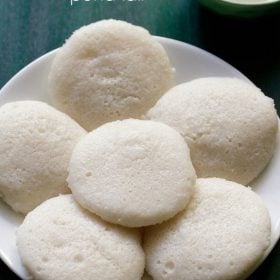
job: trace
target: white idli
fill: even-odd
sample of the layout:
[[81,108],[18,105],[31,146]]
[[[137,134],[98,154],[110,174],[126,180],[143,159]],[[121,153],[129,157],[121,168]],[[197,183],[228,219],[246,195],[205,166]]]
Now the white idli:
[[95,215],[83,209],[73,200],[72,195],[63,195],[49,200],[45,202],[28,214],[17,233],[17,244],[23,263],[27,268],[35,279],[46,280],[95,280],[140,280],[144,270],[145,257],[140,243],[141,237],[138,231],[124,228],[104,222]]
[[67,170],[72,151],[77,142],[86,134],[85,130],[69,117],[44,103],[36,101],[17,101],[19,102],[7,103],[0,108],[0,197],[16,211],[25,214],[45,200],[49,198],[68,191],[66,180],[67,176]]
[[216,178],[198,179],[194,195],[187,209],[174,218],[160,225],[146,229],[144,241],[144,249],[146,253],[146,268],[149,274],[156,280],[241,280],[248,276],[264,255],[266,250],[270,244],[270,218],[267,210],[260,198],[250,189],[236,183]]
[[201,78],[177,86],[168,91],[147,114],[148,119],[164,122],[179,131],[184,137],[189,146],[193,164],[199,177],[219,177],[245,184],[247,184],[259,175],[272,157],[275,147],[278,128],[278,120],[273,100],[265,95],[256,87],[239,79],[229,78],[215,78]]
[[103,20],[81,28],[74,32],[58,52],[52,65],[49,75],[49,91],[55,107],[67,113],[89,131],[107,122],[119,119],[131,118],[140,118],[173,84],[173,72],[167,55],[163,47],[143,28],[118,20]]
[[128,119],[130,120],[117,121],[103,125],[90,133],[81,140],[74,149],[70,162],[68,184],[72,191],[75,199],[84,207],[100,216],[107,221],[130,227],[139,227],[159,223],[172,217],[179,211],[184,209],[191,197],[196,176],[191,162],[187,145],[178,132],[164,124],[142,120]]

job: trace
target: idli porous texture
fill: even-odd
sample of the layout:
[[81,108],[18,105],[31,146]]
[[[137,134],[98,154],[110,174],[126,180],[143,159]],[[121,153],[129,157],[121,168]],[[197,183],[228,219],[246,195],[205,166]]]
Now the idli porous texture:
[[19,228],[17,234],[17,244],[20,255],[24,264],[31,274],[37,280],[107,280],[140,280],[144,271],[145,258],[143,250],[141,247],[141,236],[138,230],[133,229],[129,229],[107,223],[102,220],[95,215],[81,208],[74,200],[71,195],[63,195],[50,199],[39,206],[27,215],[23,223]]
[[255,86],[241,80],[233,78],[225,78],[211,77],[197,79],[177,86],[168,91],[147,114],[148,119],[166,123],[179,131],[189,145],[192,161],[198,177],[220,177],[246,185],[259,175],[271,158],[275,149],[278,127],[278,119],[273,100],[265,95]]
[[139,118],[157,102],[158,98],[174,85],[173,76],[173,70],[170,64],[169,59],[163,47],[145,29],[126,22],[125,21],[112,20],[103,20],[83,27],[74,32],[58,52],[53,62],[49,75],[49,90],[54,106],[67,113],[89,131],[107,122],[127,118]]
[[72,191],[75,199],[84,207],[100,216],[107,221],[129,227],[139,227],[159,223],[170,218],[186,207],[192,195],[196,177],[190,158],[189,149],[180,134],[173,129],[164,124],[150,121],[131,119],[121,121],[117,121],[106,124],[94,130],[82,139],[74,149],[70,162],[69,169],[68,184]]
[[68,174],[67,170],[72,151],[77,142],[86,134],[86,131],[73,120],[63,113],[42,102],[34,101],[19,101],[17,102],[7,103],[0,108],[0,194],[5,202],[11,206],[15,211],[25,214],[47,199],[62,193],[70,192],[67,186],[66,179]]
[[164,223],[145,229],[144,248],[146,255],[146,268],[149,274],[156,280],[238,280],[245,279],[252,271],[264,255],[270,244],[270,238],[271,234],[269,213],[262,201],[252,190],[234,182],[216,178],[197,179],[194,196],[188,207],[174,218]]

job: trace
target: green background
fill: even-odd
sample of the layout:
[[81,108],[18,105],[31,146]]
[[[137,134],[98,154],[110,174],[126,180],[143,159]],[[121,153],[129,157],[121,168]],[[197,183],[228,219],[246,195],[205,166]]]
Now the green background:
[[[0,0],[0,88],[16,73],[27,64],[36,58],[49,51],[60,46],[73,31],[83,25],[105,18],[123,19],[146,28],[153,34],[172,38],[192,44],[207,50],[224,59],[242,72],[267,94],[275,99],[276,107],[280,111],[280,14],[271,16],[249,19],[226,18],[212,13],[201,7],[196,0],[142,0],[138,1],[118,0],[113,1],[99,0],[80,0],[71,6],[70,0]],[[260,268],[251,276],[250,280],[280,280],[280,245],[279,243]],[[0,280],[17,279],[0,261]]]

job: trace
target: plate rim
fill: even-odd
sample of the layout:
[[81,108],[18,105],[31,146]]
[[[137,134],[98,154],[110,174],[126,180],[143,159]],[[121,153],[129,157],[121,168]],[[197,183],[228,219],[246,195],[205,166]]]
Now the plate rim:
[[[211,60],[222,65],[226,66],[235,76],[239,77],[252,84],[255,84],[241,72],[233,66],[221,58],[213,54],[208,51],[194,45],[185,42],[170,38],[159,36],[153,36],[158,42],[162,44],[165,49],[165,44],[167,44],[178,47],[179,46],[188,50],[196,53],[200,56],[211,58]],[[13,84],[15,80],[16,80],[26,73],[29,69],[39,63],[41,63],[45,60],[47,60],[58,51],[59,47],[55,49],[51,50],[33,60],[26,65],[22,68],[5,83],[0,90],[0,99],[6,93]],[[30,278],[23,278],[19,273],[13,266],[12,264],[6,256],[4,252],[0,249],[0,258],[11,271],[16,274],[19,278],[24,280]],[[280,238],[280,226],[278,231],[277,237],[268,249],[268,251],[263,259],[257,264],[255,268],[250,274],[254,272],[257,267],[261,264],[270,253]]]

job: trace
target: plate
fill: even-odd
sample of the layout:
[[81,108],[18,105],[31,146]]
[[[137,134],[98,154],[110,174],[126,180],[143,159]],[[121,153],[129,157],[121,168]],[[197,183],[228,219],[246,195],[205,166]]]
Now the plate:
[[[243,74],[222,60],[211,54],[198,48],[185,43],[166,38],[155,37],[165,48],[175,69],[175,75],[176,83],[182,83],[196,78],[212,76],[235,77],[251,83]],[[42,101],[50,103],[47,93],[47,78],[50,66],[55,55],[55,50],[44,55],[27,66],[17,74],[4,86],[0,92],[0,106],[8,102],[19,100],[26,100],[30,99]],[[254,190],[261,196],[269,210],[272,223],[272,243],[262,262],[276,244],[280,234],[280,189],[278,185],[279,178],[277,170],[280,170],[280,146],[277,144],[277,149],[272,160],[265,170],[258,179],[253,182]],[[5,203],[0,200],[0,230],[1,234],[0,245],[0,257],[17,275],[23,279],[29,279],[28,274],[22,265],[16,248],[15,235],[17,228],[23,220],[23,217],[14,213]]]

